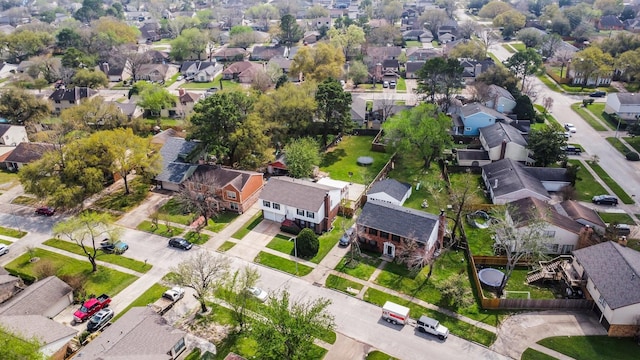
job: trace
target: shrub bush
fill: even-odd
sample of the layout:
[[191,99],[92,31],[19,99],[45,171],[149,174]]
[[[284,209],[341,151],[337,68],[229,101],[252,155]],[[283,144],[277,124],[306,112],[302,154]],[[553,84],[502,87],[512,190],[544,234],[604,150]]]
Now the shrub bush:
[[639,161],[640,159],[640,154],[639,154],[636,152],[630,151],[625,154],[627,160],[632,161]]
[[41,260],[34,266],[34,270],[33,270],[35,274],[38,279],[43,279],[47,277],[56,275],[56,274],[58,270],[52,262],[48,260]]
[[302,258],[310,258],[314,256],[318,253],[319,247],[319,242],[318,237],[310,228],[306,228],[301,231],[297,237],[297,251],[298,255]]
[[301,229],[294,224],[290,225],[281,225],[280,230],[283,232],[295,235],[298,235],[301,231]]

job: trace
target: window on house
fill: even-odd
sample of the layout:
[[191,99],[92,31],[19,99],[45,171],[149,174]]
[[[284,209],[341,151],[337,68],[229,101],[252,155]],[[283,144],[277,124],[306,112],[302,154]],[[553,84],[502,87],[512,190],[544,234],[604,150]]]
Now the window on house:
[[306,217],[311,218],[313,219],[314,217],[314,213],[312,212],[307,211],[306,213]]
[[273,203],[273,209],[278,210],[280,210],[280,204],[276,203]]
[[369,244],[373,246],[376,246],[377,244],[378,243],[374,240],[369,240]]
[[297,209],[297,215],[303,216],[305,215],[305,211],[300,209]]
[[606,301],[602,295],[601,294],[598,300],[598,301],[605,309],[607,306],[607,305]]
[[400,242],[401,240],[400,236],[396,235],[392,235],[392,240],[396,242]]
[[377,236],[378,235],[378,231],[377,229],[369,228],[368,230],[368,234],[375,235]]
[[226,191],[226,194],[227,198],[232,199],[236,199],[236,193],[233,191]]
[[237,203],[231,202],[229,205],[229,206],[231,210],[238,211],[239,209],[239,205]]
[[380,234],[379,236],[384,239],[388,239],[389,237],[389,233],[381,231],[380,230]]
[[555,233],[557,233],[553,230],[545,230],[542,235],[545,237],[549,237],[551,238],[555,237]]
[[268,201],[264,200],[263,202],[263,206],[266,207],[271,207],[271,203]]
[[558,252],[559,244],[552,244],[547,243],[545,246],[547,250],[547,252],[552,253],[556,253]]

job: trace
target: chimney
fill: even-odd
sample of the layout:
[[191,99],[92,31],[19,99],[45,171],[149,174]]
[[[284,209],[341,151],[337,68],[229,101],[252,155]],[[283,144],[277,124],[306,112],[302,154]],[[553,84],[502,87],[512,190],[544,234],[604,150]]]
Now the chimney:
[[496,189],[498,186],[498,179],[496,178],[494,182],[494,184],[493,188]]
[[499,159],[501,160],[505,158],[507,144],[507,140],[505,139],[504,138],[501,144],[500,156]]
[[445,230],[446,222],[445,211],[442,209],[440,210],[438,227],[437,240],[439,244],[441,250],[442,248],[443,250],[444,243],[443,245],[444,239]]
[[185,93],[185,89],[183,88],[179,88],[179,96],[183,96]]

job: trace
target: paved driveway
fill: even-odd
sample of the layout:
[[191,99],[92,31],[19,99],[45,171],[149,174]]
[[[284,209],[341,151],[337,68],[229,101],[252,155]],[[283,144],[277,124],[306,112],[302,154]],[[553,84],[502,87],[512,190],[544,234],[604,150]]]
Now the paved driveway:
[[541,312],[537,312],[518,314],[509,317],[498,329],[498,337],[496,341],[490,348],[512,358],[519,359],[524,351],[541,339],[554,336],[573,336],[596,335],[606,335],[606,331],[598,322],[594,313],[588,312],[545,311]]

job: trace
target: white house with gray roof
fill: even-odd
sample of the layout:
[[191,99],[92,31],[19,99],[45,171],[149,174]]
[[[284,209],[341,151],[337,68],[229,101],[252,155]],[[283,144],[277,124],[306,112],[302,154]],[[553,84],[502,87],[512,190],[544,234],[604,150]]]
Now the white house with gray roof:
[[516,102],[514,97],[509,91],[504,88],[497,85],[491,84],[488,89],[489,97],[484,103],[484,105],[497,111],[503,113],[511,113],[516,106]]
[[341,200],[342,189],[331,186],[318,184],[310,181],[285,177],[271,177],[263,188],[258,202],[263,213],[264,219],[282,223],[288,220],[301,228],[310,228],[319,234],[329,230],[337,215]]
[[356,229],[361,247],[375,251],[391,258],[395,257],[402,247],[405,241],[416,241],[418,245],[418,251],[423,251],[431,255],[438,246],[442,246],[444,231],[444,215],[438,216],[414,209],[404,207],[376,200],[372,200],[365,203],[356,221]]
[[640,115],[640,93],[612,93],[607,95],[606,105],[604,111],[608,114],[616,114],[623,120],[630,122],[637,122]]
[[371,201],[375,200],[388,203],[395,205],[402,206],[407,199],[411,196],[412,190],[412,186],[409,184],[400,182],[394,179],[386,179],[374,183],[370,188],[367,194],[367,200]]
[[520,132],[514,127],[508,124],[499,122],[492,125],[485,127],[479,129],[479,139],[483,147],[488,153],[490,160],[495,161],[507,158],[520,162],[531,162],[534,160],[529,157],[530,153],[527,147],[528,143]]
[[629,248],[610,241],[573,251],[574,259],[572,265],[579,277],[586,280],[586,289],[594,301],[594,309],[598,315],[600,323],[607,329],[609,336],[634,336],[640,328],[638,317],[640,313],[640,252]]

